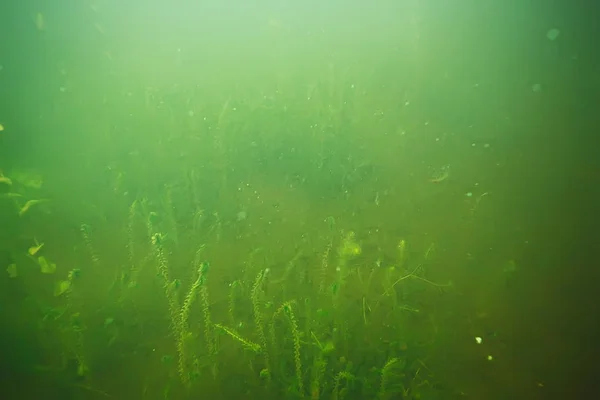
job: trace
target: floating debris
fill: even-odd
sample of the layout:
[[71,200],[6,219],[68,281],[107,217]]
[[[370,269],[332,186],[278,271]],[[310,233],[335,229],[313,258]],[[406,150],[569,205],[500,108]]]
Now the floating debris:
[[23,207],[19,210],[19,217],[21,217],[31,209],[31,207],[35,206],[35,205],[49,201],[48,199],[39,199],[37,200],[31,200],[27,201]]
[[450,175],[450,166],[448,165],[444,165],[446,166],[441,167],[441,169],[433,174],[429,180],[429,182],[434,183],[439,183],[447,179]]
[[39,12],[37,13],[36,14],[34,20],[35,25],[38,31],[44,31],[45,29],[45,19],[43,14]]
[[49,274],[53,274],[56,270],[56,264],[52,263],[49,262],[45,257],[41,256],[39,257],[38,258],[38,264],[40,265],[41,271],[42,273]]
[[[1,171],[0,174],[0,182],[1,184],[5,184],[9,186],[13,185],[12,184],[12,180],[9,178],[3,175]],[[1,128],[1,124],[0,126]]]
[[7,268],[6,270],[10,278],[16,278],[18,274],[17,273],[17,268],[16,264],[10,264]]
[[34,256],[35,256],[44,245],[44,243],[39,243],[36,238],[35,240],[35,246],[30,247],[28,250],[29,255]]
[[58,281],[55,286],[54,292],[54,296],[58,297],[70,290],[71,285],[71,281],[69,280],[66,280],[62,281]]
[[236,219],[238,223],[239,222],[243,221],[247,219],[247,212],[245,210],[241,210],[243,211],[239,211],[236,215]]
[[557,39],[560,35],[560,30],[559,30],[555,28],[548,30],[546,37],[551,41],[553,41]]
[[78,279],[81,275],[81,271],[79,268],[75,268],[68,272],[68,279],[71,281],[75,279]]

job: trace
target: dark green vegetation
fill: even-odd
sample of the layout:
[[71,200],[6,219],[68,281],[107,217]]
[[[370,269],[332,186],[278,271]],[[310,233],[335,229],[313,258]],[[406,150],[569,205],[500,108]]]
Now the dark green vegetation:
[[[428,275],[438,256],[433,239],[413,239],[409,229],[390,230],[392,221],[370,221],[377,209],[386,208],[405,215],[408,202],[397,201],[380,179],[387,174],[361,152],[354,160],[352,147],[343,147],[342,125],[347,133],[357,129],[350,116],[357,117],[362,106],[354,103],[352,114],[336,88],[315,85],[310,109],[304,101],[283,106],[266,101],[252,106],[228,99],[219,107],[197,104],[203,118],[182,115],[170,120],[170,129],[147,129],[142,143],[123,133],[97,138],[100,142],[85,155],[89,162],[80,173],[95,178],[83,183],[79,193],[61,191],[51,177],[14,168],[3,187],[2,209],[14,232],[3,263],[11,293],[40,336],[38,353],[22,367],[61,377],[67,387],[101,397],[99,383],[117,372],[129,381],[126,394],[140,398],[173,398],[206,391],[219,398],[415,398],[447,391],[428,364],[439,332],[435,306],[454,293],[448,277],[438,282]],[[148,127],[178,110],[165,105],[159,92],[144,99]],[[418,188],[436,190],[426,174],[416,179]],[[109,157],[114,154],[114,161],[105,166],[90,156]],[[114,383],[109,383],[105,394],[113,396]],[[474,203],[463,208],[467,216]]]

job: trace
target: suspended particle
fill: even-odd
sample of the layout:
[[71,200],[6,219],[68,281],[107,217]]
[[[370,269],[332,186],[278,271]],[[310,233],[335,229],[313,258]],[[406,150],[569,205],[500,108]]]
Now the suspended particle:
[[560,35],[560,30],[559,30],[555,28],[548,30],[546,36],[550,41],[553,41],[557,39]]

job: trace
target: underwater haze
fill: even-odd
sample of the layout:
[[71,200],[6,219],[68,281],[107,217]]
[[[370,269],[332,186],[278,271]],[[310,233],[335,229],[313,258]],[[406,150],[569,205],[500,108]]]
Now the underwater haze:
[[592,161],[595,151],[581,139],[597,131],[598,60],[590,50],[599,28],[585,22],[585,10],[546,1],[323,0],[207,1],[27,0],[0,5],[0,397],[4,399],[232,400],[237,399],[441,400],[582,398],[593,377],[591,366],[598,311],[592,308],[600,272],[589,259],[600,171]]

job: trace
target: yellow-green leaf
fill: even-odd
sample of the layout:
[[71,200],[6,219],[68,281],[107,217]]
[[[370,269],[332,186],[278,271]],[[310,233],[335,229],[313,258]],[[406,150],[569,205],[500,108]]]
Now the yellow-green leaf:
[[49,262],[45,257],[41,256],[39,257],[38,258],[38,262],[41,268],[41,272],[47,274],[51,274],[55,272],[56,270],[56,264],[52,263]]
[[66,292],[70,289],[71,283],[68,279],[64,281],[58,281],[55,286],[54,292],[54,296],[60,296]]
[[33,246],[28,249],[28,253],[32,256],[36,255],[39,251],[44,245],[44,243],[40,243],[42,244],[38,244],[35,246]]

